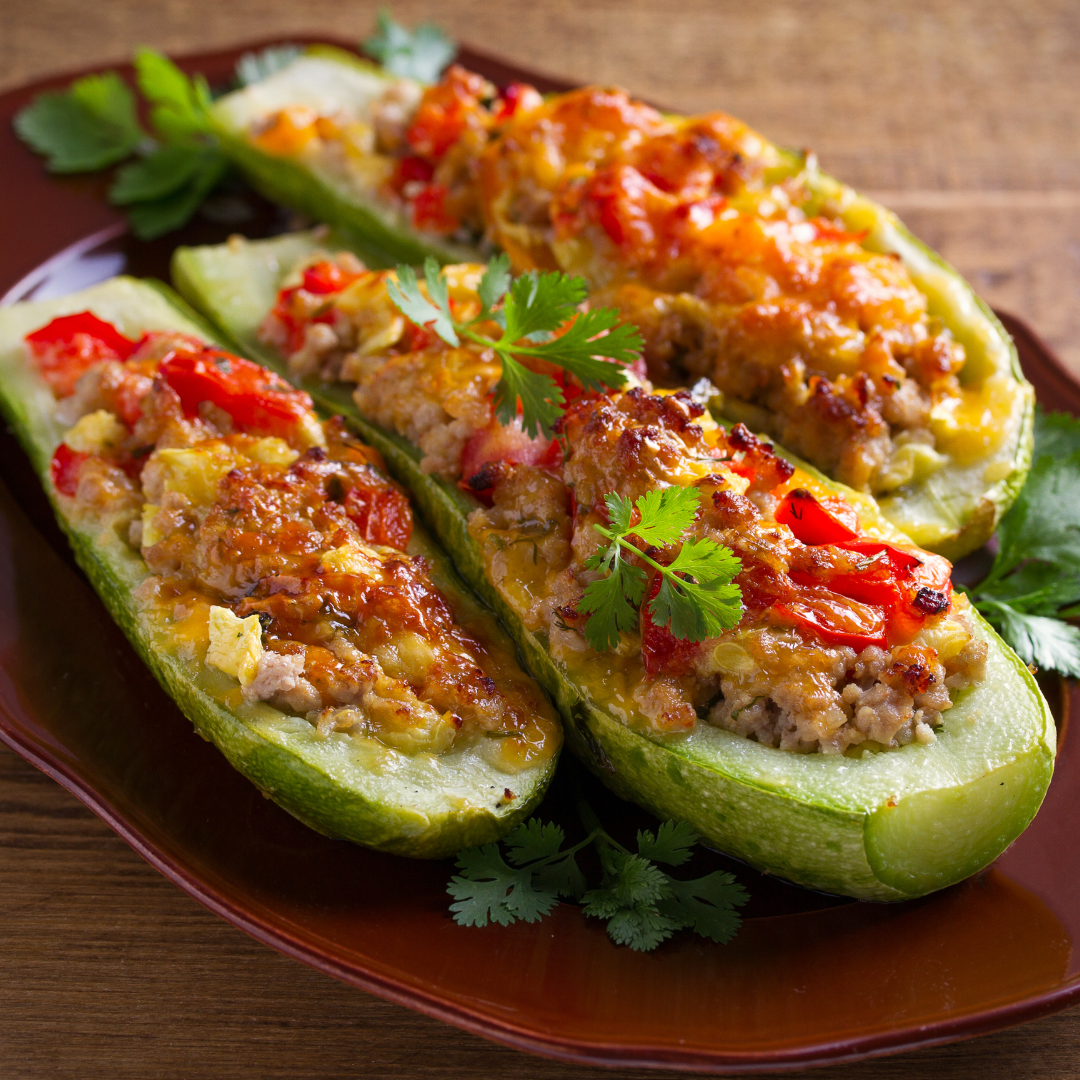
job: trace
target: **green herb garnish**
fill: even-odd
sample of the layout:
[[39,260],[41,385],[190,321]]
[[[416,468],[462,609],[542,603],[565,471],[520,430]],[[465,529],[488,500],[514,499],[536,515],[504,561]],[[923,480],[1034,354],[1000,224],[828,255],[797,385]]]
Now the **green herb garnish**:
[[[578,312],[587,292],[584,279],[559,272],[529,272],[512,281],[508,256],[500,254],[486,267],[478,291],[484,310],[467,322],[456,321],[449,306],[447,281],[436,260],[429,256],[424,265],[426,296],[412,267],[398,266],[396,282],[388,282],[388,292],[395,305],[416,325],[429,326],[445,342],[456,347],[464,339],[493,350],[502,362],[502,376],[494,389],[495,415],[504,426],[515,422],[520,406],[523,431],[533,437],[542,432],[549,435],[565,404],[562,390],[550,375],[531,371],[518,360],[523,356],[552,364],[575,376],[587,390],[624,386],[627,379],[622,365],[637,358],[642,347],[642,337],[635,327],[619,324],[619,313],[611,307]],[[478,332],[477,325],[494,321],[503,331],[497,340]]]
[[150,105],[151,131],[146,131],[137,118],[135,95],[115,71],[76,80],[66,91],[42,94],[15,117],[15,131],[31,148],[46,157],[49,170],[62,173],[94,171],[137,157],[118,171],[108,196],[115,205],[125,206],[133,230],[140,239],[152,239],[183,225],[225,176],[228,166],[210,126],[208,111],[211,98],[203,77],[189,78],[166,57],[150,49],[140,49],[134,59],[138,87]]
[[420,24],[411,31],[394,21],[387,9],[381,9],[377,18],[377,32],[361,43],[363,50],[382,65],[387,72],[402,78],[410,78],[427,83],[435,83],[456,53],[458,45],[436,25],[428,23]]
[[1035,459],[1024,487],[997,530],[998,551],[987,577],[980,584],[967,590],[976,606],[1025,662],[1069,676],[1080,676],[1080,629],[1062,620],[1080,616],[1080,421],[1066,414],[1047,414],[1037,409]]
[[[674,560],[664,566],[630,541],[632,535],[647,547],[661,547],[678,543],[693,523],[700,503],[697,488],[670,487],[650,491],[633,502],[612,492],[604,496],[611,524],[610,529],[594,523],[594,529],[610,543],[586,560],[587,569],[607,572],[608,576],[588,584],[577,608],[589,616],[583,630],[587,641],[597,651],[618,648],[621,632],[635,630],[647,584],[646,572],[626,559],[628,553],[657,570],[662,579],[657,595],[649,602],[649,616],[656,625],[667,627],[675,638],[698,642],[736,626],[742,614],[741,591],[731,580],[741,570],[741,562],[729,549],[709,539],[692,538],[683,543]],[[632,523],[635,507],[640,519]]]
[[[664,822],[655,832],[638,831],[636,854],[621,845],[604,830],[588,806],[579,801],[579,812],[589,834],[580,842],[564,850],[565,835],[561,827],[532,820],[515,828],[504,840],[506,859],[495,842],[461,851],[456,862],[461,874],[452,878],[447,890],[456,902],[450,905],[456,922],[463,926],[509,925],[517,921],[538,922],[563,898],[581,903],[584,915],[604,919],[612,941],[639,951],[650,951],[681,928],[690,930],[717,943],[728,942],[742,923],[737,909],[747,901],[747,893],[730,874],[718,871],[690,881],[673,878],[656,864],[677,867],[686,864],[699,837],[687,823]],[[577,853],[591,844],[596,848],[601,864],[601,882],[591,890],[576,861]]]

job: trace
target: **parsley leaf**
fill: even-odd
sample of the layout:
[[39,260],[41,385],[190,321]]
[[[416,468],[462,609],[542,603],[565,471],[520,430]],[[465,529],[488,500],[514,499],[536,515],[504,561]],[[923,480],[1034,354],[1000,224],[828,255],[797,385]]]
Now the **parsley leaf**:
[[1021,658],[1026,662],[1048,670],[1055,670],[1066,676],[1080,676],[1080,629],[1056,618],[1024,613],[1007,603],[988,601],[984,612]]
[[237,79],[242,86],[250,86],[263,80],[288,66],[301,55],[303,51],[300,46],[293,44],[284,44],[268,47],[258,52],[247,52],[240,57],[235,69]]
[[[136,236],[144,240],[152,239],[179,228],[191,218],[228,171],[228,162],[216,149],[188,150],[184,148],[164,148],[150,156],[121,170],[110,193],[110,200],[118,204],[130,203],[128,219]],[[171,186],[163,178],[166,162],[162,155],[171,155],[180,149],[191,157],[184,158],[183,182],[157,197],[144,196],[137,199],[130,197],[135,190],[146,192]]]
[[120,169],[108,195],[113,204],[128,207],[127,216],[137,237],[148,240],[185,224],[227,173],[227,163],[213,135],[208,113],[210,93],[201,75],[190,79],[166,57],[149,49],[140,49],[135,55],[136,80],[150,106],[154,138],[139,125],[134,94],[115,71],[78,80],[66,92],[41,95],[15,118],[16,132],[34,149],[47,157],[50,170],[62,172],[91,171],[117,164],[137,154],[139,158]]
[[1036,413],[1036,458],[1023,489],[998,526],[998,551],[986,579],[969,591],[975,604],[1024,661],[1067,675],[1080,676],[1080,630],[1060,620],[1080,615],[1080,583],[1080,420],[1063,414],[1048,414],[1039,409]]
[[138,84],[143,94],[152,105],[151,116],[152,125],[166,141],[182,143],[210,134],[212,130],[207,111],[211,103],[211,96],[204,78],[200,74],[190,79],[167,57],[151,49],[138,49],[134,60]]
[[[531,272],[511,281],[509,260],[503,255],[491,261],[477,288],[483,310],[466,323],[455,319],[449,305],[447,282],[435,259],[429,256],[424,265],[426,296],[411,266],[397,267],[397,282],[388,282],[388,294],[396,306],[417,325],[429,325],[448,345],[457,346],[463,338],[493,350],[500,359],[503,373],[494,390],[495,417],[505,426],[517,422],[519,411],[522,430],[531,437],[550,434],[566,402],[561,386],[550,374],[531,370],[521,358],[531,358],[560,368],[578,378],[585,388],[619,387],[627,382],[623,364],[637,357],[643,342],[636,328],[615,325],[619,316],[612,308],[578,313],[586,291],[584,280],[556,272],[541,274]],[[494,321],[503,332],[497,340],[479,332],[478,325]]]
[[377,17],[377,32],[362,43],[364,51],[380,63],[391,74],[428,83],[436,82],[457,51],[457,44],[438,27],[432,24],[420,24],[411,32],[393,20],[387,9],[381,9]]
[[49,171],[63,173],[92,171],[108,167],[130,156],[146,137],[137,120],[134,95],[116,72],[79,78],[67,91],[43,93],[16,115],[13,125],[19,137],[38,153],[46,157]]
[[565,833],[561,827],[551,823],[544,825],[537,819],[533,818],[512,830],[504,840],[510,861],[519,867],[529,862],[555,855],[559,852],[565,839]]
[[[700,494],[696,489],[671,487],[651,490],[633,503],[613,492],[604,497],[612,527],[592,526],[611,543],[586,561],[588,570],[609,570],[609,577],[589,583],[577,608],[589,616],[583,631],[589,645],[596,651],[618,648],[620,632],[635,629],[647,579],[643,570],[626,562],[620,548],[654,568],[662,577],[656,596],[649,603],[649,615],[655,625],[668,628],[678,640],[700,641],[736,626],[742,616],[741,591],[731,580],[742,567],[733,552],[709,539],[689,538],[669,565],[661,564],[629,541],[634,535],[648,547],[661,547],[677,543],[695,519]],[[639,519],[635,525],[631,521],[635,508]]]

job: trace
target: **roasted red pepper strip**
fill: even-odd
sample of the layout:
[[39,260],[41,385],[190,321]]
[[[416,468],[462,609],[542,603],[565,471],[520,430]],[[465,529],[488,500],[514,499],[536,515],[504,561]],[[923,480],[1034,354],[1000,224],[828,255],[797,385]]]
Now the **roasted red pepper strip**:
[[50,477],[54,486],[58,492],[70,497],[75,496],[78,488],[79,476],[82,465],[88,458],[89,454],[72,450],[66,443],[61,443],[54,453],[50,463]]
[[208,347],[200,352],[177,351],[168,355],[160,364],[159,373],[179,396],[187,416],[196,416],[201,402],[208,401],[225,411],[239,428],[250,433],[260,433],[288,438],[313,407],[311,399],[306,393],[294,389],[277,375],[255,363]]
[[124,336],[114,327],[87,310],[73,315],[59,317],[27,336],[25,340],[37,362],[43,376],[58,397],[66,397],[73,393],[79,378],[92,366],[106,360],[127,360],[138,344]]
[[359,528],[366,542],[394,547],[405,551],[412,534],[412,513],[406,497],[397,488],[389,488],[383,483],[377,483],[370,488],[354,487],[349,490],[344,501],[346,513]]
[[775,513],[775,519],[778,523],[787,525],[798,540],[807,545],[836,544],[857,539],[859,535],[859,521],[855,510],[841,498],[829,497],[819,499],[805,489],[797,488],[788,492],[782,499]]
[[651,678],[662,672],[671,675],[683,675],[693,670],[700,643],[676,638],[667,627],[657,625],[652,619],[648,606],[657,595],[663,580],[660,574],[656,573],[640,610],[640,627],[642,642],[642,658],[647,676]]
[[345,270],[333,262],[325,261],[312,265],[304,270],[302,288],[308,292],[319,295],[327,295],[341,292],[359,278],[360,274]]
[[887,648],[887,621],[885,612],[880,606],[864,604],[822,586],[803,585],[796,590],[792,596],[774,604],[772,610],[780,616],[832,643],[850,646],[860,651],[870,645]]

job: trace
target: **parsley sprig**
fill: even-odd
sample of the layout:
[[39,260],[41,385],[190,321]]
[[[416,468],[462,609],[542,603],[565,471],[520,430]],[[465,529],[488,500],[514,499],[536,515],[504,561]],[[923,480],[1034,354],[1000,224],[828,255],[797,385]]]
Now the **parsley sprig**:
[[[634,853],[609,836],[586,803],[579,799],[578,811],[588,832],[583,841],[564,849],[565,835],[561,826],[532,819],[516,828],[504,839],[505,859],[496,842],[464,850],[456,861],[461,873],[452,878],[447,891],[456,902],[450,905],[456,922],[463,926],[509,925],[517,921],[536,922],[549,914],[562,897],[580,903],[585,915],[605,920],[611,940],[639,951],[650,951],[681,928],[690,930],[717,943],[728,942],[742,923],[737,909],[747,901],[747,893],[730,874],[717,871],[692,880],[675,879],[656,864],[679,868],[688,861],[699,837],[687,823],[662,823],[655,833],[639,830]],[[601,883],[591,890],[576,860],[577,854],[589,845],[595,846],[601,865]]]
[[[450,306],[447,281],[436,260],[429,256],[424,265],[425,293],[412,267],[403,265],[396,268],[397,281],[388,282],[388,295],[405,316],[418,325],[431,327],[444,342],[458,347],[463,339],[493,350],[501,362],[502,374],[494,393],[496,418],[505,426],[514,422],[520,407],[523,430],[533,438],[541,431],[548,436],[566,404],[562,389],[551,375],[529,369],[520,358],[531,358],[560,368],[576,377],[586,389],[619,388],[627,383],[623,365],[637,358],[643,342],[638,329],[619,322],[618,312],[610,307],[578,312],[587,292],[584,279],[559,272],[529,272],[512,280],[509,258],[501,253],[487,267],[477,288],[483,310],[465,323],[455,319]],[[480,332],[481,324],[493,322],[503,330],[497,339]]]
[[68,173],[100,170],[135,157],[133,161],[119,169],[109,193],[110,202],[125,207],[134,232],[141,239],[152,239],[183,225],[227,174],[228,165],[212,132],[208,114],[211,97],[205,80],[198,75],[190,79],[163,55],[149,49],[139,49],[134,58],[137,85],[150,107],[150,132],[138,120],[135,95],[116,71],[77,79],[66,91],[41,94],[15,117],[14,126],[21,139],[46,158],[50,171]]
[[1064,414],[1047,414],[1037,410],[1035,459],[1023,489],[1000,523],[997,533],[998,550],[986,579],[967,591],[978,608],[1025,662],[1072,676],[1080,676],[1080,629],[1062,620],[1080,617],[1080,421]]
[[651,620],[680,640],[700,641],[736,626],[742,614],[741,591],[731,580],[741,570],[741,562],[728,548],[704,538],[688,538],[670,564],[660,563],[631,541],[632,536],[647,548],[659,548],[678,543],[693,523],[700,503],[697,488],[669,487],[650,491],[633,502],[612,492],[604,496],[611,527],[594,524],[593,528],[610,543],[587,560],[587,569],[606,572],[608,576],[589,583],[577,610],[589,616],[583,628],[587,642],[598,652],[618,648],[621,632],[635,630],[648,581],[647,572],[627,559],[628,554],[650,566],[661,575],[661,583],[648,608]]
[[386,71],[399,77],[416,79],[421,82],[432,83],[436,82],[457,51],[457,44],[436,25],[428,23],[418,25],[411,31],[394,21],[386,9],[381,9],[377,18],[377,32],[362,43],[364,51],[383,66]]

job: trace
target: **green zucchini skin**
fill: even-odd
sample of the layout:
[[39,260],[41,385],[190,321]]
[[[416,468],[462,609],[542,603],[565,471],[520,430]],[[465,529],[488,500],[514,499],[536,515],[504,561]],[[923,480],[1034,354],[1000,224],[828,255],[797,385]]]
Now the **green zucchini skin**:
[[[1020,490],[1030,466],[1033,443],[1034,392],[1022,374],[1015,346],[999,321],[952,266],[912,235],[894,214],[816,169],[806,175],[815,208],[826,202],[852,232],[868,231],[865,248],[899,254],[930,303],[930,309],[968,350],[967,376],[992,370],[1013,377],[1024,390],[1008,423],[1009,433],[991,459],[981,459],[974,468],[949,463],[939,473],[881,498],[882,508],[889,520],[919,545],[955,560],[985,544]],[[258,84],[222,98],[215,106],[215,123],[225,149],[260,192],[334,227],[343,242],[376,266],[421,262],[429,254],[442,261],[485,261],[487,255],[477,247],[447,242],[430,234],[421,234],[375,199],[346,191],[299,162],[269,155],[252,145],[237,122],[246,96],[260,93]],[[302,87],[306,71],[320,77],[318,68],[361,68],[369,78],[385,78],[380,69],[340,50],[315,46],[304,59],[307,68],[282,71],[268,80],[273,87]],[[801,155],[781,151],[789,171],[800,171],[805,160]]]
[[[530,633],[485,575],[480,549],[467,532],[466,517],[479,504],[457,487],[420,471],[420,452],[407,441],[364,420],[341,385],[328,387],[308,380],[305,389],[349,418],[361,435],[382,452],[391,471],[412,490],[420,508],[467,581],[493,607],[516,640],[526,664],[554,698],[566,722],[566,743],[611,789],[665,818],[688,820],[708,842],[768,872],[812,888],[874,901],[920,896],[965,878],[991,862],[1027,827],[1041,803],[1052,774],[1057,739],[1053,719],[1028,669],[977,614],[978,634],[991,645],[986,678],[947,712],[937,742],[856,758],[790,754],[703,724],[690,736],[655,736],[626,726],[604,708],[585,682],[549,655],[543,635]],[[176,286],[223,331],[236,348],[285,374],[285,363],[257,340],[256,329],[273,303],[280,280],[296,260],[317,246],[309,234],[233,246],[177,249],[172,267]],[[884,523],[873,500],[832,484],[858,507],[860,515]]]
[[[89,309],[134,337],[148,329],[184,331],[225,344],[168,286],[118,278],[65,298],[0,309],[0,406],[40,476],[80,566],[145,663],[202,736],[215,743],[232,765],[289,813],[320,833],[391,853],[422,858],[442,858],[466,847],[495,840],[527,816],[544,795],[558,757],[511,775],[491,765],[473,750],[439,756],[368,748],[336,734],[321,739],[309,723],[261,703],[232,704],[236,682],[195,660],[178,657],[161,625],[139,607],[131,592],[148,573],[142,558],[108,525],[73,521],[64,514],[49,478],[49,462],[64,430],[52,419],[55,403],[45,383],[23,358],[22,337],[57,316]],[[446,556],[420,528],[409,551],[426,556],[433,578],[460,616],[496,638],[501,632],[463,584]],[[509,784],[517,796],[511,803],[499,798]]]

